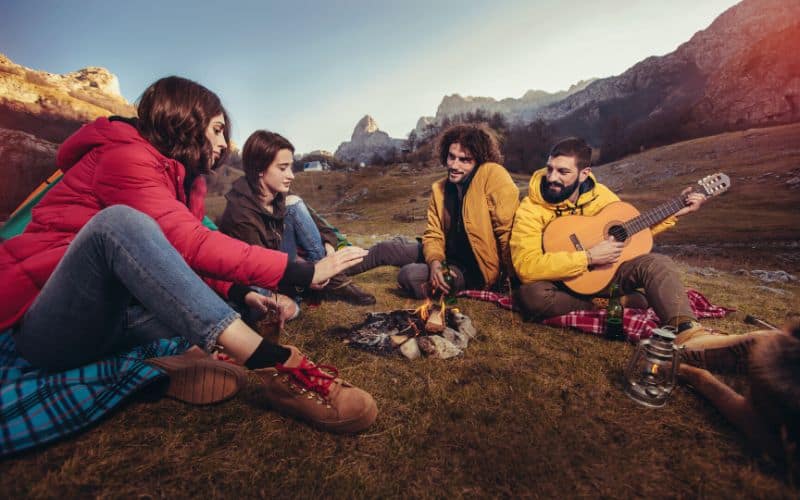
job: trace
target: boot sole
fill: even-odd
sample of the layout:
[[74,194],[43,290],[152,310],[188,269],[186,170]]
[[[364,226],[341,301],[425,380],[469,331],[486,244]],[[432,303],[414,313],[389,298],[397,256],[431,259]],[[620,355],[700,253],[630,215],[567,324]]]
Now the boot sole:
[[689,364],[694,366],[715,372],[737,374],[746,374],[748,370],[749,353],[756,339],[754,338],[748,338],[739,343],[726,347],[690,350],[683,350],[683,360]]
[[335,433],[348,434],[354,434],[363,431],[372,425],[377,418],[378,410],[377,406],[373,401],[373,404],[368,406],[362,414],[348,421],[330,423],[324,422],[310,422],[323,430]]
[[193,405],[205,405],[217,403],[227,400],[236,395],[246,382],[246,376],[244,370],[229,363],[208,359],[192,359],[181,356],[150,359],[148,363],[165,371],[169,377],[169,383],[165,395],[171,398]]

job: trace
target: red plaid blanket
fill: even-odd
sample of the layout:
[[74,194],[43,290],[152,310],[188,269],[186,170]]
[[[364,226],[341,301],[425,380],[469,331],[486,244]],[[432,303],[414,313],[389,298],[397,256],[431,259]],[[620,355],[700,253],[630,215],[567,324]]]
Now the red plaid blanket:
[[[572,327],[588,333],[599,335],[603,335],[606,312],[605,310],[579,310],[561,316],[551,317],[542,321],[543,324],[558,327]],[[652,308],[646,310],[629,308],[624,310],[623,324],[625,332],[629,341],[634,342],[652,336],[652,330],[658,326],[658,318]],[[700,293],[695,290],[689,289],[687,293],[690,305],[697,318],[720,318],[735,310],[729,308],[713,305]],[[480,290],[469,290],[460,292],[459,296],[494,302],[505,309],[516,310],[511,297],[499,293]]]

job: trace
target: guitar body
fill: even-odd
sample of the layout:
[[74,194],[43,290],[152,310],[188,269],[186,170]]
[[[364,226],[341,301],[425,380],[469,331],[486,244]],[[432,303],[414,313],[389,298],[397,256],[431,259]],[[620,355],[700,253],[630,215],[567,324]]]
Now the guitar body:
[[[594,216],[569,215],[556,218],[546,226],[543,235],[543,249],[545,253],[564,251],[568,252],[585,251],[609,237],[610,232],[619,231],[621,225],[639,215],[639,211],[633,206],[624,202],[615,202],[606,206]],[[606,288],[622,263],[650,252],[653,245],[652,231],[644,230],[632,235],[626,235],[622,238],[615,236],[618,241],[624,241],[625,245],[619,260],[613,264],[594,266],[588,271],[578,276],[563,280],[564,285],[576,293],[589,295],[598,293]]]

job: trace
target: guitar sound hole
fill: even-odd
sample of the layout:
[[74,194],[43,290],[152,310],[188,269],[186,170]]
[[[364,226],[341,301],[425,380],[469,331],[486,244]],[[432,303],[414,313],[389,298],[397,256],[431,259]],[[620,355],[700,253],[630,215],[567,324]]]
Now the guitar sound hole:
[[608,235],[613,236],[616,241],[621,242],[626,241],[628,237],[628,232],[622,225],[616,225],[609,228]]

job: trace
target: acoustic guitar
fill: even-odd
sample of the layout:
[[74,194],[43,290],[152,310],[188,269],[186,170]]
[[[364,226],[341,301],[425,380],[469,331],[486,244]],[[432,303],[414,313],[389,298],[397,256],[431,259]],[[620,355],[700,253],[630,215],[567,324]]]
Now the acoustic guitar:
[[[564,284],[573,291],[580,294],[595,294],[606,288],[622,263],[650,252],[653,244],[653,236],[649,228],[667,218],[685,207],[685,196],[679,196],[642,214],[633,206],[622,201],[610,203],[594,216],[569,215],[556,218],[546,226],[543,235],[543,249],[545,253],[564,251],[585,251],[611,236],[617,241],[625,243],[620,258],[614,263],[592,267],[581,275],[563,280]],[[730,187],[730,179],[726,174],[716,173],[699,180],[693,188],[693,192],[700,192],[710,197],[723,193]]]

